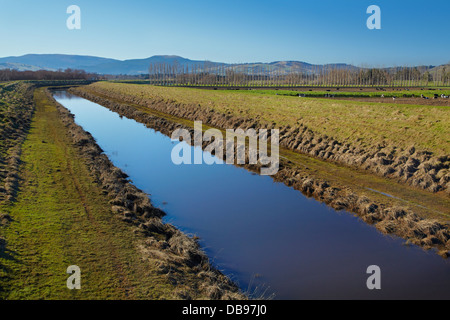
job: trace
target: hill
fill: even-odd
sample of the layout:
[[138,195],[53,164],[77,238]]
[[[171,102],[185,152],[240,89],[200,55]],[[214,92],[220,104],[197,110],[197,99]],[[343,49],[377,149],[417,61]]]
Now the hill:
[[[167,66],[177,65],[181,67],[189,67],[198,66],[212,70],[219,67],[256,72],[278,72],[299,71],[311,73],[319,73],[324,70],[331,69],[338,69],[357,70],[361,67],[343,63],[323,64],[312,64],[300,61],[276,61],[268,63],[257,62],[249,63],[231,64],[219,62],[193,60],[174,55],[157,55],[141,59],[135,59],[121,60],[92,56],[76,55],[54,54],[26,54],[28,55],[0,58],[0,69],[16,69],[22,71],[29,70],[34,71],[42,69],[54,71],[61,69],[80,69],[93,73],[115,75],[138,75],[147,74],[149,69],[150,64],[164,64]],[[427,70],[440,70],[445,66],[416,66],[423,72]],[[445,67],[450,71],[450,64]]]

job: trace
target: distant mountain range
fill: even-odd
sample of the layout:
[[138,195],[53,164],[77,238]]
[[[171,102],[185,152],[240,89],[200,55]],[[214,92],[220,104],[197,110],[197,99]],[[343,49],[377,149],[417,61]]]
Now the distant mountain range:
[[[195,65],[207,66],[212,69],[224,66],[228,68],[237,67],[247,70],[269,70],[273,71],[298,70],[314,73],[327,68],[342,69],[359,69],[358,67],[347,64],[334,64],[316,65],[298,61],[277,61],[269,63],[259,63],[229,64],[218,62],[192,60],[178,56],[170,55],[156,55],[148,58],[142,59],[119,60],[92,56],[56,54],[28,54],[21,56],[0,58],[0,69],[16,69],[21,71],[28,70],[34,71],[44,69],[44,70],[73,69],[80,69],[90,72],[101,74],[120,75],[134,75],[147,74],[151,63],[155,64],[164,63],[167,65],[189,66],[189,69]],[[419,66],[423,69],[431,70],[434,66]],[[435,68],[441,68],[444,66],[439,66]]]
[[[160,55],[142,59],[119,60],[92,56],[54,54],[28,54],[23,56],[13,57],[8,57],[0,58],[0,69],[10,68],[22,71],[27,70],[35,71],[40,69],[55,71],[59,69],[63,70],[68,68],[75,69],[81,69],[90,72],[102,74],[109,74],[116,75],[120,74],[129,75],[136,75],[148,73],[150,63],[159,63],[172,64],[177,63],[183,66],[187,65],[191,66],[197,64],[202,64],[204,61],[196,61],[177,56]],[[216,66],[222,63],[212,63]]]

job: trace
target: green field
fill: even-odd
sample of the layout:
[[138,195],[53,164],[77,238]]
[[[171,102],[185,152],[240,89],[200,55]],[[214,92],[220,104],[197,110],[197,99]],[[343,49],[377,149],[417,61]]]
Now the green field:
[[297,91],[291,90],[263,90],[255,89],[244,91],[246,92],[258,94],[280,95],[287,96],[298,96],[299,94],[303,94],[307,97],[323,98],[327,94],[331,94],[338,98],[377,98],[383,96],[387,98],[390,97],[420,97],[422,93],[424,97],[433,98],[434,94],[450,96],[450,91],[448,88],[440,89],[409,90],[393,90],[390,88],[386,88],[385,91],[359,91],[355,89],[351,91],[342,91],[331,88],[327,90],[314,90],[310,91],[298,90]]

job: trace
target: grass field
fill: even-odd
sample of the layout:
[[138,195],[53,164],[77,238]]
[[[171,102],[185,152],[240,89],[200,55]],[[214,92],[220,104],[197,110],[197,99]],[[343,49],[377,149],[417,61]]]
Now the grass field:
[[372,147],[379,144],[391,145],[401,149],[407,149],[414,145],[416,149],[433,152],[437,156],[448,155],[450,151],[450,108],[443,106],[431,106],[385,103],[376,103],[342,100],[330,100],[314,98],[300,98],[291,96],[273,95],[273,91],[260,92],[257,90],[253,91],[213,90],[166,87],[158,87],[146,85],[100,82],[90,85],[94,90],[112,95],[116,97],[128,97],[141,104],[151,100],[160,100],[198,106],[225,114],[256,120],[263,124],[273,124],[278,127],[287,126],[296,126],[301,123],[316,133],[331,137],[341,142],[362,147]]
[[385,98],[392,97],[420,97],[422,93],[425,97],[432,98],[436,94],[440,95],[443,94],[447,96],[450,94],[450,89],[446,88],[441,90],[437,89],[411,90],[397,89],[399,90],[392,90],[392,88],[386,88],[385,91],[360,91],[356,88],[350,91],[347,87],[342,90],[338,90],[332,88],[327,90],[311,90],[313,91],[305,90],[264,90],[254,89],[245,91],[245,92],[259,94],[279,95],[292,96],[298,96],[299,94],[303,94],[307,97],[316,97],[318,98],[323,97],[327,94],[332,94],[336,97],[348,98],[381,97],[383,94]]

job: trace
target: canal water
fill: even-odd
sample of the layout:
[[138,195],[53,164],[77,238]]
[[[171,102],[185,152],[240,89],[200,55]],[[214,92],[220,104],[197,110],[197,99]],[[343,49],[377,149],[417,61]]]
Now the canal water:
[[[399,238],[383,235],[374,228],[348,212],[335,210],[281,183],[274,182],[269,176],[259,176],[242,168],[227,164],[175,165],[171,159],[171,151],[176,143],[168,137],[133,120],[122,117],[102,106],[63,91],[56,91],[54,98],[74,114],[76,123],[90,132],[114,164],[128,174],[135,185],[150,195],[152,203],[166,212],[165,222],[171,223],[186,233],[199,236],[201,245],[215,266],[239,284],[242,290],[257,298],[292,299],[450,299],[450,259],[445,260],[432,251],[425,251],[419,247],[405,245],[405,241]],[[366,282],[371,275],[366,269],[373,265],[379,266],[381,289],[368,289]]]

